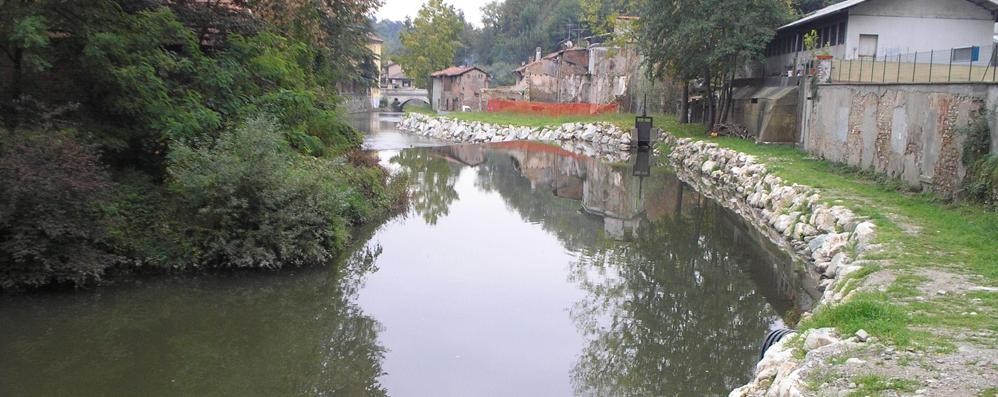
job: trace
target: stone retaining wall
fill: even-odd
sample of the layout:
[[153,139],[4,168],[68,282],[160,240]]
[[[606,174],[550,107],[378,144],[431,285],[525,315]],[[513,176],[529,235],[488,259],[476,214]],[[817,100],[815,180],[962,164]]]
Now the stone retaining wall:
[[488,123],[456,120],[445,117],[413,113],[404,115],[397,127],[402,131],[431,138],[452,142],[482,143],[491,142],[502,142],[522,140],[556,142],[567,149],[592,156],[598,156],[611,161],[615,159],[625,159],[629,157],[627,152],[634,143],[631,133],[609,123],[567,123],[557,127],[530,127],[506,125],[496,125]]
[[[685,182],[737,213],[820,275],[824,293],[815,311],[838,303],[846,299],[836,286],[847,275],[861,269],[865,261],[855,260],[864,253],[877,248],[872,242],[876,226],[871,222],[860,218],[844,207],[824,205],[817,190],[806,186],[789,184],[771,173],[752,156],[719,147],[716,143],[673,138],[667,135],[665,139],[671,147],[670,159],[676,166],[676,172]],[[817,365],[815,356],[809,353],[803,360],[795,360],[790,348],[780,342],[768,350],[763,360],[758,363],[753,381],[731,392],[730,396],[794,396],[806,394],[801,372],[804,368]],[[834,330],[822,329],[808,331],[806,347],[809,351],[834,347],[838,343],[851,343],[855,340],[843,340],[834,335]],[[820,336],[822,343],[810,342]],[[789,334],[783,341],[793,337]]]
[[[752,156],[719,147],[716,143],[675,138],[665,133],[661,138],[671,149],[669,157],[680,179],[735,212],[819,275],[824,293],[815,311],[848,299],[835,287],[847,275],[861,269],[864,261],[856,259],[864,253],[877,248],[873,243],[875,225],[842,206],[830,206],[822,202],[820,194],[816,189],[796,184],[789,184],[771,173]],[[492,125],[487,123],[467,122],[425,115],[409,114],[399,124],[400,130],[444,140],[459,142],[497,142],[519,140],[533,140],[606,144],[607,151],[626,149],[631,146],[631,136],[617,127],[606,123],[586,124],[571,123],[555,128],[536,128]],[[794,335],[789,335],[769,349],[757,366],[753,381],[731,392],[730,396],[795,396],[807,394],[801,373],[803,369],[818,365],[815,353],[820,349],[833,348],[840,343],[853,343],[856,339],[843,340],[835,336],[831,328],[808,331],[805,346],[809,351],[803,360],[794,359],[791,349],[783,343]]]

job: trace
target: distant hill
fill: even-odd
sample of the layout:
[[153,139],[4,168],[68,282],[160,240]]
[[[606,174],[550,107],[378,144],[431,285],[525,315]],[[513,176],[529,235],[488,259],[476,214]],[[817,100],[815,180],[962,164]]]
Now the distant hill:
[[384,54],[398,54],[402,46],[399,37],[401,31],[404,25],[402,21],[384,20],[378,20],[372,24],[374,30],[377,35],[384,40]]

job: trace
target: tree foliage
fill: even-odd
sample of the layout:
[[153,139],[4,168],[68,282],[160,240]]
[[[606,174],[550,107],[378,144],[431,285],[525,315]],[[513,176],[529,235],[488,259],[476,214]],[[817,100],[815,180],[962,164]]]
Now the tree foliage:
[[35,286],[51,283],[81,282],[93,278],[98,278],[119,259],[108,250],[106,229],[107,224],[101,213],[101,206],[107,202],[107,190],[113,186],[92,146],[83,144],[71,135],[62,132],[44,135],[18,133],[10,137],[0,151],[0,220],[0,288]]
[[792,9],[787,0],[696,0],[673,0],[668,2],[646,1],[643,6],[639,40],[650,75],[657,78],[673,77],[679,80],[703,79],[706,84],[709,114],[706,118],[708,125],[712,125],[717,115],[713,111],[714,107],[713,88],[716,83],[728,84],[733,77],[734,71],[741,65],[761,58],[765,47],[772,38],[777,27],[791,17]]
[[408,75],[418,87],[428,87],[430,73],[450,66],[460,45],[459,38],[463,27],[463,23],[456,9],[451,5],[445,3],[441,0],[430,0],[421,7],[415,19],[406,21],[405,26],[400,36],[402,44],[408,50],[398,57],[398,61],[406,71]]
[[[196,266],[271,267],[325,262],[339,252],[348,236],[347,228],[373,219],[399,198],[398,189],[389,190],[387,175],[374,164],[349,162],[347,154],[360,147],[360,135],[343,120],[338,92],[374,84],[377,74],[369,48],[369,15],[380,0],[99,0],[84,2],[56,0],[0,0],[0,70],[17,72],[0,78],[0,112],[8,131],[0,136],[0,177],[5,188],[0,193],[0,288],[67,282],[80,284],[100,278],[107,266],[183,269]],[[262,117],[273,122],[252,121]]]

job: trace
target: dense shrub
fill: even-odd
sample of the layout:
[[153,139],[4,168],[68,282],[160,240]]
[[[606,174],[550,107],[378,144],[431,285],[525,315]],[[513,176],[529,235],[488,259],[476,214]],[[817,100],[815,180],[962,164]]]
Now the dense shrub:
[[962,159],[964,164],[967,168],[967,174],[963,183],[962,193],[964,198],[994,208],[998,208],[998,154],[991,153],[991,130],[987,121],[987,114],[983,112],[973,119],[967,126],[959,130],[965,137],[964,149]]
[[333,257],[348,239],[347,225],[371,213],[367,201],[343,173],[351,170],[346,163],[298,155],[289,148],[275,122],[258,118],[220,136],[214,143],[177,144],[172,147],[168,170],[171,188],[179,197],[191,224],[189,233],[196,247],[196,261],[203,265],[216,266],[277,268],[282,266],[322,263]]
[[99,279],[105,270],[120,259],[107,250],[107,224],[100,208],[106,201],[106,192],[112,186],[93,149],[66,133],[47,132],[43,133],[18,133],[5,139],[0,150],[0,287],[5,288],[43,285],[51,282],[80,284],[93,279]]

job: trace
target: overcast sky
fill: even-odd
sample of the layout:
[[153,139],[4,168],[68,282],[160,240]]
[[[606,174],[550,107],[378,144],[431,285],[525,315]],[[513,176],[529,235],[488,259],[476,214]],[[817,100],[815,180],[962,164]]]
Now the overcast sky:
[[[427,0],[384,0],[384,5],[377,11],[376,16],[379,19],[403,20],[407,17],[415,17],[419,9]],[[463,12],[467,21],[476,26],[481,26],[481,8],[490,0],[445,0],[444,2],[455,6],[458,10]]]

